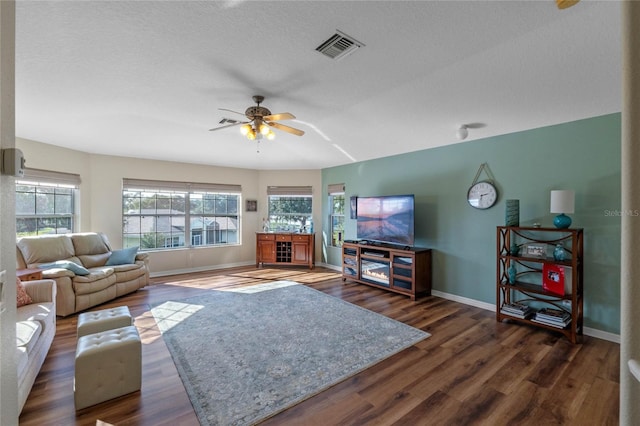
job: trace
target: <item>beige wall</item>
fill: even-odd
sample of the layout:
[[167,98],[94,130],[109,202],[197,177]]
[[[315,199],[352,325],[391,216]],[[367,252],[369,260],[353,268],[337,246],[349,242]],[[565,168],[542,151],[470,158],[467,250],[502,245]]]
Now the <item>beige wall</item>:
[[16,138],[16,147],[23,152],[27,168],[31,168],[77,174],[81,176],[79,219],[78,225],[80,230],[89,230],[92,228],[90,210],[90,200],[89,195],[91,191],[90,158],[89,154],[78,151],[56,147],[54,146],[20,138]]
[[[189,164],[182,163],[91,154],[19,138],[16,145],[24,152],[28,167],[80,174],[82,182],[80,192],[80,231],[100,231],[106,233],[115,249],[122,246],[122,221],[121,200],[122,178],[129,178],[210,183],[238,184],[242,186],[243,207],[241,223],[242,240],[240,246],[184,249],[152,252],[150,256],[150,268],[153,275],[203,270],[255,263],[255,232],[260,229],[263,217],[267,216],[267,202],[266,187],[273,185],[312,185],[314,193],[314,225],[319,235],[320,217],[322,205],[321,170],[285,171],[263,171]],[[258,212],[244,212],[245,199],[258,199]]]

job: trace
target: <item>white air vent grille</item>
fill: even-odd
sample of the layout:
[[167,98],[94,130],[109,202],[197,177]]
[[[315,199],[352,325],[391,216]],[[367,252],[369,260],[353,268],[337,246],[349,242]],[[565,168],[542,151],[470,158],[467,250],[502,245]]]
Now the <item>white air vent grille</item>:
[[339,31],[336,32],[336,33],[316,48],[317,51],[333,59],[339,59],[351,53],[358,48],[365,45]]

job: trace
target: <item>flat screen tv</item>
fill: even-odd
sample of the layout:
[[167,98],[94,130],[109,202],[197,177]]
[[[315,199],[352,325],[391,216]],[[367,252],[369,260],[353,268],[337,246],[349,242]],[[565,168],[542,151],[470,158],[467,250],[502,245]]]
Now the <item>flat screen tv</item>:
[[357,239],[362,240],[390,243],[399,245],[414,246],[414,195],[392,195],[394,196],[357,197]]

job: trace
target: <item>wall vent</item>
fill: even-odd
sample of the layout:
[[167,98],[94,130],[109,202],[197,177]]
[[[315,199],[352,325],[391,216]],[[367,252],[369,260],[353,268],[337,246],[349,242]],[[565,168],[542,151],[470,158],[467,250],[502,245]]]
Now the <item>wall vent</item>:
[[337,30],[336,33],[316,48],[317,51],[333,59],[337,60],[343,58],[357,49],[364,46],[364,45],[353,38]]

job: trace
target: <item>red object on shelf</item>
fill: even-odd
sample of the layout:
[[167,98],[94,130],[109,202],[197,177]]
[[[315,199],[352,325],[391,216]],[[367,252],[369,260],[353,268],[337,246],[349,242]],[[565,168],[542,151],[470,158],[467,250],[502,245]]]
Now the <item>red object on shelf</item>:
[[543,289],[551,293],[564,296],[565,294],[565,271],[563,266],[545,263],[542,270],[543,276]]

